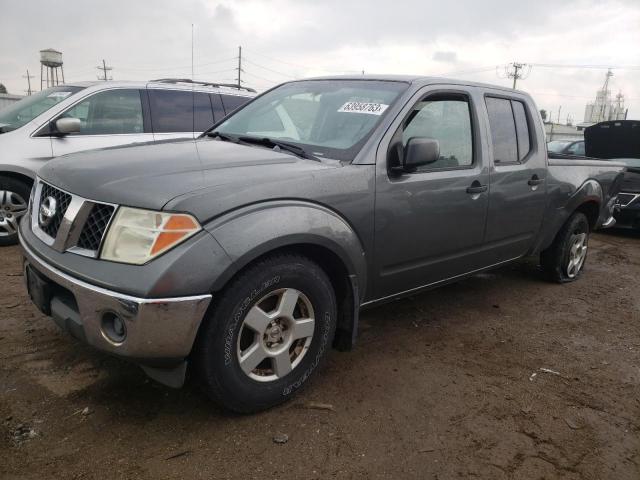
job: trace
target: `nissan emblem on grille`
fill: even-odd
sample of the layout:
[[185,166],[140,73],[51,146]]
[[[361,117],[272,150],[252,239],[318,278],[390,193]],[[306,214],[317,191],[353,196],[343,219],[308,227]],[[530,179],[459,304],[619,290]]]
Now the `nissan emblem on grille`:
[[44,228],[48,227],[51,223],[57,212],[57,202],[55,198],[51,196],[47,196],[42,202],[39,210],[38,217],[39,225]]

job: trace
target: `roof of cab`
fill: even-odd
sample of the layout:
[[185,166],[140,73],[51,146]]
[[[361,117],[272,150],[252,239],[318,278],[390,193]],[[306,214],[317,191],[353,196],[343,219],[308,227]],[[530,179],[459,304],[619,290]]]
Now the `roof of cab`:
[[450,78],[434,76],[406,75],[378,74],[367,74],[363,75],[349,75],[323,76],[297,80],[292,81],[317,80],[358,80],[379,81],[402,82],[418,86],[423,86],[435,84],[448,84],[470,86],[500,90],[510,94],[517,93],[529,96],[526,92],[503,86]]

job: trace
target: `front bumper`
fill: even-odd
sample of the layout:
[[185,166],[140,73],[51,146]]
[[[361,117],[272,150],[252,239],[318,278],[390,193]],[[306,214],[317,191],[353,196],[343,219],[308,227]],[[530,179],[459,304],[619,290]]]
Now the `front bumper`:
[[[190,353],[200,324],[211,301],[211,295],[203,295],[168,298],[140,298],[119,293],[89,284],[63,272],[41,260],[25,243],[21,242],[26,268],[30,267],[45,279],[50,290],[49,311],[44,312],[51,315],[58,324],[78,338],[98,349],[133,361],[149,367],[161,367],[177,365]],[[115,315],[122,319],[126,327],[126,336],[120,343],[110,340],[104,328],[105,315]]]

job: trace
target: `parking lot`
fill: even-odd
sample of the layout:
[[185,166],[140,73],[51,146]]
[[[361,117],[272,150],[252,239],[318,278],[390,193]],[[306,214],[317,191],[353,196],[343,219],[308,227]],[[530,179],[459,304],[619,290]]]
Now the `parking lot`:
[[359,343],[352,353],[333,353],[327,367],[294,402],[255,416],[234,416],[218,410],[193,386],[174,391],[148,380],[138,368],[85,347],[57,330],[52,321],[39,314],[24,295],[18,247],[1,249],[0,346],[0,478],[402,478],[441,479],[480,477],[532,479],[545,478],[638,480],[640,473],[640,240],[639,235],[617,231],[593,235],[587,268],[581,281],[561,286],[544,282],[534,262],[527,261],[363,313]]

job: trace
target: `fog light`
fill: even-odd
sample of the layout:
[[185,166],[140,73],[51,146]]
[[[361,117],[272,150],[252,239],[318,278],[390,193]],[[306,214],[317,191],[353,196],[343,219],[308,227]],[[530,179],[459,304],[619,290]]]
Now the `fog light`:
[[117,344],[123,343],[126,337],[126,326],[123,320],[117,315],[111,312],[106,312],[102,318],[102,334],[110,341]]

